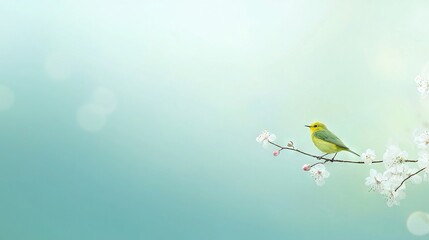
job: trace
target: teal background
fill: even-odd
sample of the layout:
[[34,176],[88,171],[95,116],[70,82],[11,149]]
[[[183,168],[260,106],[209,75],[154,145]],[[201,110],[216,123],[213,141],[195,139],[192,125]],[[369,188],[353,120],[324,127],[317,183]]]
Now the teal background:
[[[304,125],[317,120],[322,121],[357,153],[372,147],[380,158],[388,143],[396,143],[414,159],[417,155],[412,136],[413,131],[427,124],[429,100],[420,98],[413,80],[429,59],[429,2],[425,1],[274,1],[198,1],[194,0],[126,1],[15,1],[3,0],[0,4],[0,84],[8,87],[15,93],[15,103],[9,110],[0,112],[0,239],[20,240],[43,239],[300,239],[414,239],[405,226],[406,218],[414,211],[428,211],[428,183],[407,186],[407,197],[399,207],[388,208],[382,196],[368,191],[363,181],[369,173],[370,166],[332,164],[326,165],[331,174],[323,187],[318,187],[301,166],[314,160],[289,152],[283,152],[276,158],[271,155],[274,148],[264,149],[254,140],[264,128],[275,133],[281,145],[292,139],[300,149],[318,154]],[[109,89],[116,95],[117,107],[100,131],[86,131],[77,122],[77,112],[99,86]],[[58,75],[48,72],[47,62],[53,54],[60,54]],[[356,158],[346,153],[340,153],[339,158]]]

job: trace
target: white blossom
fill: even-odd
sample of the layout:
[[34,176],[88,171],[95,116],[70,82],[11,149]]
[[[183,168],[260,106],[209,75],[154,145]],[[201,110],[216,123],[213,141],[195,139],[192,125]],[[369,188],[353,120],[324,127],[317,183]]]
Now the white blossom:
[[408,165],[399,165],[390,168],[385,171],[383,175],[387,179],[386,183],[388,182],[397,184],[396,188],[397,187],[402,184],[400,183],[409,177],[412,182],[416,184],[420,184],[422,181],[422,177],[419,175],[414,175],[418,170],[408,167]]
[[429,131],[427,130],[423,130],[416,133],[415,136],[414,140],[418,147],[424,149],[429,147]]
[[370,149],[367,149],[366,152],[365,152],[361,154],[361,158],[364,162],[366,164],[371,164],[374,159],[375,161],[376,156],[374,150]]
[[400,165],[394,165],[386,170],[384,173],[384,176],[388,179],[396,178],[400,178],[402,179],[406,177],[407,177],[406,174],[409,170],[409,169],[408,165],[402,164],[398,164]]
[[404,199],[406,195],[404,194],[406,193],[401,190],[396,191],[392,188],[387,190],[386,190],[384,194],[387,202],[387,204],[390,208],[391,207],[395,205],[399,206],[400,204],[400,200]]
[[390,146],[389,146],[383,156],[383,161],[385,165],[386,169],[388,169],[395,166],[403,164],[408,157],[408,156],[407,152],[400,150],[399,147],[392,145]]
[[388,206],[391,207],[395,205],[400,205],[400,200],[404,199],[405,198],[405,194],[404,190],[406,186],[404,184],[400,187],[399,187],[403,181],[399,178],[392,178],[390,179],[384,183],[384,188],[383,192],[382,192],[386,199],[387,203]]
[[318,186],[320,186],[324,185],[325,181],[324,179],[329,177],[330,173],[328,172],[323,164],[318,164],[310,169],[310,173],[313,178]]
[[386,179],[383,175],[384,174],[379,173],[374,169],[370,169],[370,176],[366,178],[366,180],[365,185],[369,186],[371,191],[382,192],[384,187],[383,182],[387,180]]
[[271,142],[275,141],[276,137],[275,135],[270,133],[266,130],[264,130],[257,138],[256,136],[256,140],[258,143],[262,143],[264,147],[269,143],[267,142]]

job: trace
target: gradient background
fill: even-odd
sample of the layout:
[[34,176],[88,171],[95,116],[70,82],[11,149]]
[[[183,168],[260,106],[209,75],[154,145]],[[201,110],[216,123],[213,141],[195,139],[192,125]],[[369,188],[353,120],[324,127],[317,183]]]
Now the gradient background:
[[[372,147],[380,157],[389,143],[396,143],[414,159],[418,154],[411,137],[414,129],[423,127],[428,117],[428,99],[421,100],[413,80],[429,59],[429,1],[379,1],[372,3],[357,1],[225,1],[170,0],[150,1],[82,1],[17,1],[1,0],[0,7],[0,84],[14,91],[14,104],[7,110],[0,112],[0,239],[16,240],[99,239],[292,239],[413,239],[404,222],[413,211],[428,211],[428,183],[407,186],[407,197],[399,207],[388,208],[382,196],[368,191],[363,181],[369,172],[370,166],[332,164],[326,166],[331,173],[324,187],[318,187],[301,166],[314,160],[291,152],[283,152],[276,159],[272,155],[273,148],[264,149],[254,140],[264,128],[275,133],[281,145],[292,139],[300,149],[318,154],[304,125],[316,120],[323,121],[357,153]],[[81,124],[79,112],[99,88],[108,89],[116,107],[107,119],[100,120],[96,112],[87,119],[95,128],[89,130]],[[338,158],[356,158],[342,152]]]

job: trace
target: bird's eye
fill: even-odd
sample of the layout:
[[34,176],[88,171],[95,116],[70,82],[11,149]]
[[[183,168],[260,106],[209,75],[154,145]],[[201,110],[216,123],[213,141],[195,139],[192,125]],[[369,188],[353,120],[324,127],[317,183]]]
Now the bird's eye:
[[317,125],[314,125],[314,127],[317,127]]

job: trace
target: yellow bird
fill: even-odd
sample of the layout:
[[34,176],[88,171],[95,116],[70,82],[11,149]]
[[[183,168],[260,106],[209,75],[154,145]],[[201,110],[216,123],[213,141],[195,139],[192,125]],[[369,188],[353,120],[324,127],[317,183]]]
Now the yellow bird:
[[329,154],[336,153],[332,159],[333,160],[339,151],[347,151],[352,153],[357,156],[361,156],[348,148],[337,136],[327,129],[326,125],[320,122],[315,122],[310,125],[304,125],[310,129],[311,135],[312,140],[314,144],[318,149],[326,154],[319,157],[319,159]]

